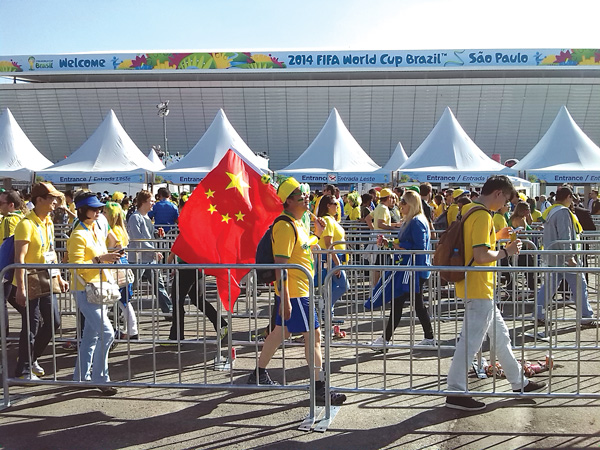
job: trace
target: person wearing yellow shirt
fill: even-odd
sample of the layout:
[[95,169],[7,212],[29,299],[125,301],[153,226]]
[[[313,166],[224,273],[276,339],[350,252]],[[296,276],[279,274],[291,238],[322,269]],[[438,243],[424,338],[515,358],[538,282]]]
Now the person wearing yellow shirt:
[[510,207],[510,203],[508,202],[505,204],[494,213],[493,218],[493,222],[495,231],[498,232],[504,228],[508,226],[505,216],[508,211],[509,211]]
[[[304,272],[292,269],[288,270],[275,269],[276,279],[275,283],[277,316],[275,329],[266,337],[256,368],[250,375],[247,384],[272,385],[280,384],[271,379],[266,369],[268,364],[284,339],[292,333],[300,333],[304,336],[306,358],[308,363],[310,353],[313,353],[315,385],[317,404],[325,404],[325,383],[321,380],[326,374],[322,370],[321,334],[317,315],[314,311],[314,330],[310,329],[309,280]],[[272,234],[274,264],[298,264],[307,270],[310,275],[314,276],[313,260],[311,252],[311,240],[301,220],[309,205],[309,195],[300,189],[300,185],[292,176],[280,183],[277,194],[284,206],[283,214],[287,216],[286,220],[279,220],[273,225]],[[318,216],[315,220],[315,243],[320,239],[326,222]],[[342,405],[346,399],[345,395],[330,390],[331,405]],[[309,348],[309,335],[314,331],[314,348]]]
[[[317,215],[317,217],[322,217],[326,224],[319,241],[319,246],[323,249],[333,249],[343,251],[347,248],[345,244],[337,244],[333,245],[334,242],[340,242],[345,240],[345,229],[335,220],[334,215],[336,211],[336,199],[327,195],[322,198]],[[349,288],[346,273],[342,270],[334,270],[335,275],[332,277],[331,306],[331,312],[333,317],[334,305],[343,295]],[[336,268],[345,262],[346,255],[342,253],[330,253],[325,259],[325,255],[320,255],[324,260],[316,267],[322,267],[320,280],[318,272],[315,277],[315,283],[323,282],[327,272],[327,267]],[[330,265],[326,264],[325,260],[330,261]]]
[[[23,323],[19,343],[19,354],[15,373],[16,377],[24,379],[34,379],[45,374],[44,370],[37,361],[44,351],[52,338],[53,333],[60,325],[60,316],[55,296],[51,294],[37,298],[28,298],[26,290],[26,269],[20,268],[15,270],[13,283],[16,287],[15,292],[16,303],[27,309],[28,313],[23,314]],[[14,235],[15,243],[15,263],[22,264],[49,264],[57,262],[54,239],[54,229],[50,214],[55,208],[62,195],[51,183],[38,183],[32,187],[31,198],[34,208],[16,226]],[[69,284],[57,273],[58,284],[63,292],[68,290]]]
[[[76,269],[72,271],[74,283],[73,290],[78,308],[85,318],[85,324],[73,374],[73,381],[91,381],[98,384],[110,382],[108,367],[108,354],[114,339],[114,330],[107,314],[107,305],[94,303],[88,300],[85,288],[86,283],[102,281],[108,282],[105,270],[93,269]],[[98,200],[95,194],[88,192],[81,192],[75,200],[79,222],[75,227],[67,242],[67,248],[69,256],[69,262],[73,264],[90,264],[115,263],[120,257],[119,252],[108,252],[106,245],[106,236],[98,229],[97,222],[105,205]],[[116,387],[100,387],[101,394],[111,396],[117,393]]]
[[456,219],[460,211],[458,203],[459,199],[470,196],[470,192],[462,189],[455,189],[452,193],[453,202],[448,208],[447,216],[448,226],[450,226]]
[[[467,372],[486,335],[492,340],[491,344],[511,386],[512,392],[532,392],[543,389],[546,383],[529,381],[524,375],[522,367],[513,354],[509,330],[499,310],[494,302],[495,272],[489,272],[473,272],[467,273],[466,279],[455,284],[456,295],[465,300],[465,309],[461,332],[447,377],[448,390],[463,393],[467,391]],[[497,261],[520,251],[521,241],[517,239],[499,251],[495,251],[496,239],[491,213],[501,208],[511,197],[515,190],[509,178],[502,175],[491,177],[486,181],[476,202],[466,206],[470,208],[479,206],[484,208],[474,212],[463,223],[464,251],[464,258],[475,267],[495,267]],[[460,410],[473,411],[481,410],[486,407],[485,403],[475,400],[471,397],[450,395],[446,398],[446,407]],[[499,237],[504,239],[508,237],[508,229]]]
[[[319,204],[323,196],[327,195],[329,195],[335,198],[335,186],[329,184],[324,187],[323,195],[315,200],[315,204],[313,210],[313,214],[317,215]],[[340,205],[338,204],[337,208],[336,209],[336,217],[335,217],[338,222],[341,220],[342,216],[342,210]]]

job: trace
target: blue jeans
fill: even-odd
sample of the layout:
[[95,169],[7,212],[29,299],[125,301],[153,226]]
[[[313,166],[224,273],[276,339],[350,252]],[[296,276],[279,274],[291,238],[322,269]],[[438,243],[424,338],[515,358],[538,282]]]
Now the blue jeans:
[[158,270],[151,269],[147,269],[143,272],[142,279],[150,281],[152,288],[152,292],[154,292],[155,286],[155,281],[158,287],[158,298],[159,306],[162,312],[168,314],[172,312],[172,302],[167,292],[163,279]]
[[85,291],[74,291],[77,304],[79,309],[85,317],[85,325],[75,365],[73,377],[73,381],[82,381],[105,382],[110,381],[108,370],[108,355],[111,345],[114,340],[114,330],[110,321],[107,315],[107,306],[88,302]]
[[[589,303],[587,284],[584,276],[579,276],[575,273],[566,273],[562,274],[552,273],[547,273],[547,280],[550,298],[553,296],[563,275],[568,284],[568,285],[573,297],[573,301],[576,301],[579,289],[581,292],[581,297],[582,301],[581,308],[581,318],[588,318],[593,316],[593,311]],[[548,300],[546,297],[546,283],[543,283],[538,291],[537,304],[537,319],[545,319],[545,308],[548,304]]]

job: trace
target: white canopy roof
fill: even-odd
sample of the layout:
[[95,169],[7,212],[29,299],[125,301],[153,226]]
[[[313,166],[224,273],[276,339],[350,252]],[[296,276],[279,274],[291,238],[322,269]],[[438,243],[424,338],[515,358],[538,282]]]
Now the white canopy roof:
[[22,181],[31,181],[33,172],[48,167],[53,164],[40,153],[25,134],[16,121],[10,110],[7,107],[0,116],[0,177],[7,178],[11,178]]
[[165,166],[160,158],[154,149],[153,147],[148,154],[148,158],[152,163],[155,167],[156,172],[165,168]]
[[338,182],[378,182],[382,174],[373,174],[379,167],[366,153],[351,134],[344,124],[337,110],[333,108],[324,126],[306,150],[291,164],[277,173],[294,176],[301,182],[331,182],[327,174],[335,174]]
[[78,149],[65,159],[47,169],[38,172],[45,180],[58,183],[76,184],[85,183],[85,184],[102,182],[117,183],[146,182],[146,173],[156,171],[152,162],[145,156],[128,135],[119,122],[114,112],[110,110],[101,124],[89,138]]
[[220,161],[230,148],[235,148],[241,155],[261,169],[268,170],[268,160],[258,156],[251,150],[228,120],[223,110],[219,109],[212,123],[198,142],[181,160],[170,165],[165,170],[161,170],[158,174],[168,181],[177,184],[195,184],[201,181]]
[[428,136],[401,167],[400,171],[415,181],[422,182],[467,184],[484,182],[489,176],[500,173],[513,175],[515,171],[491,159],[473,142],[457,121],[450,108],[446,108],[440,119]]
[[561,184],[565,182],[578,183],[596,183],[600,181],[600,148],[583,132],[570,115],[566,107],[562,106],[552,124],[545,134],[535,147],[522,159],[513,168],[521,172],[526,171],[528,176],[532,175],[542,181]]
[[378,170],[374,173],[382,174],[387,177],[391,177],[393,172],[397,172],[404,163],[408,158],[400,141],[398,143],[393,153],[388,161],[385,166]]

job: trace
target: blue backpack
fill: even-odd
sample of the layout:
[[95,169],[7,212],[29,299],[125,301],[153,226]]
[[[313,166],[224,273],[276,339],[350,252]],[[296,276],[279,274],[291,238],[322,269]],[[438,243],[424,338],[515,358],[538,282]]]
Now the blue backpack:
[[[0,272],[6,267],[14,263],[15,259],[14,258],[15,254],[14,235],[12,235],[5,239],[0,247]],[[4,279],[7,280],[12,281],[13,275],[14,270],[10,270],[4,274]]]
[[[284,220],[290,223],[294,227],[295,235],[295,243],[297,240],[297,232],[295,226],[293,223],[293,219],[285,215],[279,215],[265,233],[259,242],[256,253],[256,264],[274,264],[272,233],[273,226],[279,221]],[[276,273],[275,269],[263,269],[259,270],[256,270],[257,278],[257,283],[262,284],[268,284],[274,282],[276,279]]]

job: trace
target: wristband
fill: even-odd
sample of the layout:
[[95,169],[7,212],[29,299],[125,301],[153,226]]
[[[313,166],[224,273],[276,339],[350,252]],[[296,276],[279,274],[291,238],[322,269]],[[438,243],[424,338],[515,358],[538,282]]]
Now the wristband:
[[506,259],[507,257],[508,259],[509,255],[507,251],[506,248],[503,247],[502,250],[504,251]]

